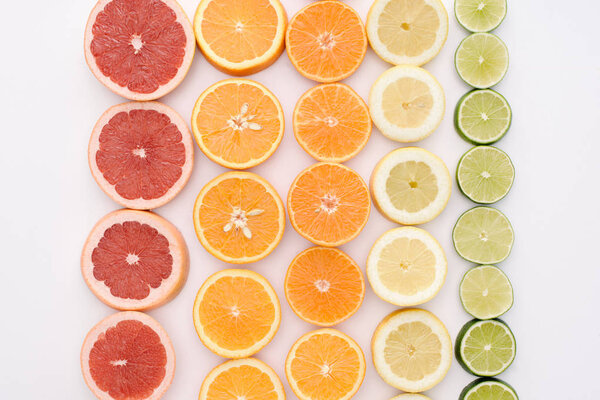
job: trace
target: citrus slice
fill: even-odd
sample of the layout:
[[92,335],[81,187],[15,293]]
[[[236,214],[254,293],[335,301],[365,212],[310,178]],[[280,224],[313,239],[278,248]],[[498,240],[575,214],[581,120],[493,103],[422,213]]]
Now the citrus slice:
[[373,334],[372,343],[372,350],[374,366],[381,377],[390,385],[406,392],[418,392],[427,390],[441,382],[449,370],[452,359],[452,345],[450,337],[443,323],[434,315],[427,311],[419,309],[402,309],[389,314],[379,325]]
[[135,209],[153,209],[163,205],[170,201],[183,189],[192,172],[194,157],[193,141],[187,125],[175,110],[159,102],[130,102],[110,107],[100,118],[93,129],[88,148],[88,160],[92,175],[102,190],[114,201],[125,207]]
[[90,69],[97,79],[113,92],[131,100],[152,100],[163,96],[175,89],[183,80],[192,63],[195,50],[194,34],[191,23],[180,5],[174,0],[140,0],[133,2],[129,0],[98,0],[89,17],[85,31],[84,44],[86,61]]
[[376,166],[372,174],[370,182],[372,196],[375,204],[383,215],[395,222],[406,225],[422,224],[432,220],[442,212],[448,202],[451,192],[451,179],[447,168],[442,160],[433,154],[423,149],[415,147],[408,147],[395,150],[384,157]]
[[163,396],[172,382],[175,370],[175,353],[168,335],[158,322],[144,313],[129,311],[114,314],[104,319],[91,329],[84,341],[80,354],[82,372],[85,382],[96,397],[101,400],[121,400],[125,399],[158,400]]
[[274,153],[281,141],[284,133],[284,116],[282,108],[276,97],[264,86],[256,82],[245,79],[227,79],[219,82],[211,86],[200,95],[193,110],[191,125],[197,143],[206,156],[215,162],[225,167],[235,169],[244,169],[253,167],[263,162]]
[[394,397],[389,400],[431,400],[430,398],[426,396],[421,394],[411,393],[406,393]]
[[229,360],[214,368],[206,377],[202,385],[198,399],[201,400],[235,400],[239,399],[284,400],[286,398],[283,386],[275,371],[269,366],[262,361],[252,358]]
[[196,198],[193,214],[194,226],[198,238],[207,251],[222,261],[235,264],[250,263],[262,259],[272,252],[282,239],[285,225],[285,213],[282,202],[276,191],[264,178],[250,172],[228,172],[218,176],[205,185]]
[[124,209],[112,212],[105,216],[94,226],[85,243],[81,258],[81,268],[83,277],[90,290],[103,302],[111,307],[122,310],[146,310],[157,307],[169,301],[178,294],[187,278],[189,265],[188,250],[182,235],[171,223],[157,215],[150,212]]
[[465,387],[459,396],[459,400],[518,400],[518,396],[513,388],[505,382],[494,378],[481,378],[474,381]]
[[454,9],[457,20],[464,28],[472,32],[488,32],[497,28],[503,21],[507,13],[507,0],[456,0]]
[[301,96],[296,105],[293,116],[293,124],[295,137],[302,148],[316,160],[329,162],[344,162],[355,156],[364,148],[371,134],[372,124],[368,109],[362,98],[347,85],[339,83],[316,85]]
[[319,82],[327,83],[339,81],[353,74],[362,62],[365,56],[367,47],[367,39],[364,25],[358,13],[349,6],[339,0],[321,0],[307,5],[303,8],[291,19],[286,32],[286,49],[290,60],[300,74],[309,79]]
[[297,340],[288,354],[285,366],[286,375],[289,383],[295,395],[301,400],[347,400],[353,397],[361,385],[365,375],[365,360],[363,352],[359,346],[353,339],[339,331],[334,329],[325,328],[307,333]]
[[474,202],[482,204],[489,204],[497,202],[506,196],[510,190],[514,180],[515,172],[514,167],[508,155],[500,149],[490,146],[477,146],[466,152],[461,158],[458,164],[456,175],[459,188],[464,195]]
[[370,198],[368,189],[365,183],[358,173],[342,164],[330,163],[317,163],[301,172],[293,182],[288,193],[287,205],[290,221],[295,230],[302,236],[317,245],[329,247],[334,247],[348,242],[355,238],[363,229],[368,219],[370,211]]
[[455,248],[458,254],[466,260],[479,264],[496,264],[506,259],[510,253],[514,242],[514,231],[507,217],[498,210],[490,207],[474,207],[461,215],[455,225],[453,231],[453,240]]
[[457,360],[462,367],[468,372],[477,376],[495,376],[506,370],[512,363],[516,354],[516,344],[514,336],[509,327],[502,320],[472,320],[463,326],[457,337],[455,349]]
[[401,142],[413,142],[422,140],[434,132],[442,121],[445,109],[445,97],[443,89],[435,77],[422,68],[405,65],[391,68],[382,74],[371,88],[369,99],[369,107],[373,121],[382,134],[390,139]]
[[482,265],[471,269],[464,275],[459,288],[460,299],[465,310],[475,318],[482,320],[497,318],[507,312],[513,306],[513,289],[510,281],[506,275],[497,267],[490,265]]
[[448,33],[448,13],[440,0],[376,0],[371,7],[367,19],[367,34],[372,48],[383,60],[396,65],[405,64],[418,66],[427,63],[439,53],[445,43]]
[[194,29],[199,47],[209,62],[218,69],[230,75],[249,75],[260,71],[266,68],[276,61],[284,49],[284,38],[287,20],[285,11],[279,0],[246,0],[242,2],[235,0],[201,0],[196,12],[194,20]]
[[432,299],[439,291],[444,283],[447,272],[447,260],[444,252],[437,240],[423,229],[411,227],[403,227],[390,230],[383,234],[375,243],[371,250],[367,260],[367,275],[374,292],[382,299],[395,305],[402,306],[412,306],[424,303]]
[[313,247],[305,250],[295,257],[288,269],[284,284],[286,297],[293,311],[302,319],[313,324],[323,326],[333,326],[347,319],[355,313],[361,305],[365,295],[365,286],[362,272],[356,263],[346,254],[340,250],[333,248]]
[[474,33],[463,40],[460,44],[455,54],[455,66],[459,76],[468,84],[475,88],[484,89],[494,86],[502,80],[508,69],[509,57],[507,48],[503,41],[493,34],[487,33]]
[[512,113],[511,109],[506,99],[498,93],[490,89],[483,90],[473,90],[464,95],[459,101],[456,107],[455,114],[455,126],[460,135],[465,139],[475,144],[491,144],[501,139],[506,133],[511,125]]
[[278,330],[281,319],[281,312],[279,300],[273,288],[265,278],[253,271],[237,269],[226,269],[212,275],[204,282],[198,292],[194,303],[193,312],[194,325],[197,333],[203,344],[216,354],[228,358],[243,358],[248,357],[258,352],[270,342]]

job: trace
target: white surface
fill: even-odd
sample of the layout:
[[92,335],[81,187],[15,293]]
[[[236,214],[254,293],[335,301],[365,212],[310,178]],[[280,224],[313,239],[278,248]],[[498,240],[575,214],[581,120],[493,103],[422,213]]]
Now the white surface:
[[[103,194],[92,179],[87,164],[87,142],[94,123],[106,108],[123,100],[99,84],[85,65],[82,49],[84,24],[94,1],[5,1],[0,18],[2,95],[0,174],[3,189],[0,204],[2,287],[0,293],[3,315],[1,327],[0,399],[93,399],[80,376],[79,351],[84,335],[99,320],[113,312],[94,297],[82,281],[78,259],[86,235],[99,218],[118,207]],[[509,14],[497,32],[509,47],[511,65],[505,80],[496,88],[508,98],[514,112],[513,127],[498,145],[512,157],[518,175],[511,194],[497,205],[513,222],[517,241],[511,257],[500,265],[514,283],[516,303],[505,317],[517,336],[518,354],[514,365],[499,377],[513,384],[522,399],[598,399],[600,395],[597,377],[600,354],[600,259],[597,252],[600,233],[599,189],[600,161],[600,54],[598,50],[598,19],[600,3],[590,0],[573,3],[555,0],[509,1]],[[190,315],[195,294],[206,276],[226,266],[206,253],[195,237],[191,216],[194,198],[204,183],[223,171],[197,151],[195,169],[187,188],[173,201],[157,211],[180,228],[190,248],[191,270],[185,289],[174,301],[152,313],[170,333],[178,358],[175,380],[165,399],[195,399],[204,375],[221,360],[205,348],[196,336]],[[284,54],[274,66],[252,77],[272,89],[284,105],[288,127],[281,147],[263,166],[253,169],[273,183],[283,197],[296,174],[314,161],[295,143],[290,124],[294,101],[314,83],[300,77]],[[282,295],[283,278],[290,259],[309,245],[289,225],[281,246],[265,260],[248,267],[267,276],[282,297],[283,323],[273,342],[257,355],[275,368],[283,380],[290,400],[295,398],[283,376],[284,357],[296,338],[313,328],[294,315]],[[426,66],[441,82],[447,94],[447,111],[441,127],[420,145],[441,156],[453,172],[460,155],[470,147],[453,131],[452,114],[456,101],[467,89],[453,69],[453,51],[466,34],[457,24],[450,9],[450,34],[442,53]],[[449,240],[454,221],[471,205],[455,188],[448,207],[438,219],[424,226],[442,243],[450,262],[447,282],[439,295],[425,306],[445,322],[453,338],[468,317],[459,304],[458,282],[469,265],[456,255]],[[208,64],[198,52],[188,77],[177,90],[163,99],[188,120],[195,100],[204,88],[225,77]],[[365,303],[355,316],[338,327],[357,339],[370,359],[369,339],[376,325],[394,307],[378,299],[368,287]],[[365,150],[347,164],[367,178],[373,166],[387,152],[399,146],[375,130]],[[395,226],[374,211],[363,233],[344,249],[364,267],[367,252],[378,235]],[[347,82],[365,98],[372,83],[389,66],[370,51],[362,66]],[[446,380],[427,393],[435,400],[455,400],[463,387],[473,379],[454,362]],[[369,360],[366,379],[355,399],[388,399],[399,392],[382,382]],[[365,19],[370,0],[347,0]],[[286,0],[285,5],[290,16],[309,0]],[[181,1],[192,17],[197,0]]]

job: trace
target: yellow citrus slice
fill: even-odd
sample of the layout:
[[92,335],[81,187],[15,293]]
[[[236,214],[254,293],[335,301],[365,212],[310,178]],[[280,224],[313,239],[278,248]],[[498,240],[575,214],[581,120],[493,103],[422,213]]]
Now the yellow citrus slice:
[[377,327],[372,338],[372,351],[374,366],[381,377],[390,385],[405,392],[419,392],[427,390],[433,387],[443,380],[450,367],[452,359],[452,344],[451,339],[443,323],[433,314],[427,311],[419,309],[402,309],[389,314]]
[[431,400],[430,398],[424,395],[415,393],[406,393],[394,397],[389,400]]
[[403,227],[386,231],[375,243],[371,250],[367,260],[367,274],[370,284],[377,295],[384,300],[399,306],[412,306],[424,303],[432,299],[439,291],[444,283],[447,272],[447,261],[443,249],[436,239],[423,229],[411,227]]
[[285,214],[282,201],[273,187],[264,178],[249,172],[233,171],[222,174],[207,183],[197,196],[193,213],[194,227],[199,240],[208,252],[223,261],[236,264],[250,263],[264,258],[274,250],[282,238],[285,224]]
[[287,379],[293,391],[300,400],[346,400],[352,398],[361,385],[365,375],[365,362],[364,355],[358,344],[350,337],[334,329],[325,328],[307,333],[299,339],[292,347],[287,357],[285,367]]
[[397,65],[403,64],[422,65],[434,58],[441,50],[447,38],[448,32],[448,13],[440,0],[376,0],[371,7],[367,20],[367,33],[371,46],[378,55],[387,62]]
[[441,159],[428,151],[417,147],[407,147],[395,150],[386,155],[375,167],[371,177],[370,185],[374,203],[383,215],[395,222],[406,225],[422,224],[431,221],[441,213],[446,206],[450,197],[452,184],[448,169]]
[[286,397],[283,386],[279,378],[273,369],[262,361],[252,358],[244,358],[246,359],[229,360],[214,368],[206,377],[200,390],[199,400],[236,400],[240,399],[273,400],[285,400]]
[[284,48],[284,41],[287,19],[285,11],[279,0],[201,0],[196,12],[193,25],[196,39],[201,50],[209,62],[218,69],[228,74],[237,76],[253,74],[268,67],[277,60]]
[[218,355],[229,358],[245,358],[257,353],[271,341],[278,329],[281,319],[281,312],[279,300],[273,288],[265,278],[253,271],[237,269],[227,269],[214,274],[207,279],[198,291],[194,304],[193,312],[194,326],[199,337],[206,347]]
[[225,167],[233,169],[246,169],[260,164],[273,154],[281,142],[284,132],[284,116],[282,108],[277,98],[264,86],[256,82],[245,79],[227,79],[219,82],[211,86],[202,93],[198,99],[193,110],[191,125],[197,143],[206,156],[215,162]]

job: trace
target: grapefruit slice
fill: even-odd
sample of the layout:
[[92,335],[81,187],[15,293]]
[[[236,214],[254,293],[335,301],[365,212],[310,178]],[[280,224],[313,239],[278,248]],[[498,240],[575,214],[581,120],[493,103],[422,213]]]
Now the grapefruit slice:
[[165,95],[177,87],[183,80],[192,62],[195,50],[195,43],[192,25],[180,5],[174,0],[99,0],[90,14],[85,31],[84,46],[86,62],[97,79],[113,92],[131,100],[153,100]]
[[171,223],[159,216],[150,212],[124,209],[112,212],[105,216],[94,226],[85,243],[81,258],[81,266],[83,278],[90,289],[100,300],[109,306],[121,310],[146,310],[157,307],[167,302],[177,295],[187,278],[189,263],[187,246],[181,234]]
[[80,357],[83,376],[86,383],[95,396],[101,400],[156,400],[161,398],[171,384],[175,370],[175,353],[168,335],[158,322],[144,313],[129,311],[114,314],[102,320],[89,332],[84,341]]
[[191,174],[193,166],[193,139],[185,122],[175,110],[158,102],[130,102],[111,107],[100,117],[93,130],[88,147],[88,160],[92,175],[102,190],[114,201],[125,207],[133,209],[153,209],[165,204],[174,198],[186,184]]

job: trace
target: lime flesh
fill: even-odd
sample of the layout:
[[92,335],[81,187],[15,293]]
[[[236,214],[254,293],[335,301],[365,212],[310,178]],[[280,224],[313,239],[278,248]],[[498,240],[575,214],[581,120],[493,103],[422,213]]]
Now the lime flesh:
[[496,318],[507,312],[513,306],[513,289],[509,279],[499,268],[489,265],[484,265],[473,268],[466,272],[460,284],[459,293],[462,304],[465,310],[474,317],[482,320]]
[[465,387],[459,396],[459,400],[518,400],[518,397],[514,389],[507,383],[501,380],[493,378],[481,378],[474,381]]
[[487,33],[474,33],[463,40],[460,44],[455,54],[455,66],[458,74],[465,82],[475,88],[484,89],[495,85],[502,80],[508,69],[508,50],[503,41],[493,34]]
[[505,18],[507,11],[507,4],[506,0],[455,0],[455,15],[459,23],[466,29],[472,32],[488,32],[498,27]]
[[456,175],[458,185],[463,194],[474,202],[482,204],[491,204],[500,200],[506,196],[510,190],[514,180],[515,172],[514,167],[508,155],[498,148],[490,146],[478,146],[473,148],[463,155],[458,164]]
[[507,132],[511,124],[512,112],[508,102],[502,95],[490,89],[474,90],[469,92],[462,97],[457,104],[455,111],[455,128],[462,137],[468,141],[475,144],[491,144],[501,139]]

